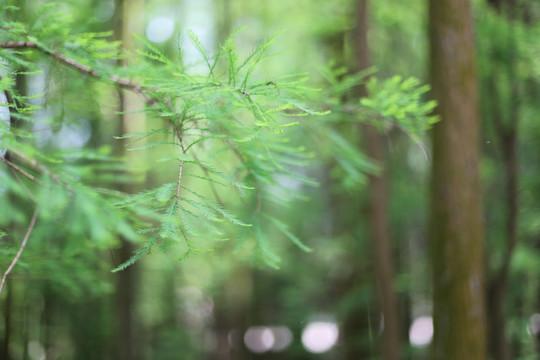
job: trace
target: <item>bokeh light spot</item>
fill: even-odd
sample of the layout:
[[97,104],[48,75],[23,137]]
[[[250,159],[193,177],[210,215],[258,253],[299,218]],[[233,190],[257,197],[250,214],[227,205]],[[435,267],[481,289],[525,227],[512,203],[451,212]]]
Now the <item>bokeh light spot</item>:
[[433,324],[432,317],[428,316],[422,316],[415,319],[412,324],[409,330],[409,338],[410,342],[413,346],[420,347],[424,347],[430,344],[433,336]]
[[317,353],[322,353],[331,349],[337,342],[339,331],[336,323],[330,322],[310,322],[304,329],[302,333],[302,343],[308,352]]
[[275,342],[274,334],[271,329],[267,327],[257,326],[252,327],[248,328],[244,336],[244,342],[247,347],[251,351],[255,353],[261,353],[271,350]]
[[538,335],[540,332],[540,314],[536,313],[529,318],[529,321],[527,327],[527,333],[530,335]]
[[146,35],[149,40],[156,43],[161,43],[166,41],[170,39],[173,34],[175,25],[173,20],[169,18],[165,17],[158,17],[150,21],[146,29]]
[[269,328],[272,332],[274,338],[274,342],[270,350],[274,352],[279,352],[287,348],[291,344],[293,336],[291,331],[288,327],[284,326],[273,326]]

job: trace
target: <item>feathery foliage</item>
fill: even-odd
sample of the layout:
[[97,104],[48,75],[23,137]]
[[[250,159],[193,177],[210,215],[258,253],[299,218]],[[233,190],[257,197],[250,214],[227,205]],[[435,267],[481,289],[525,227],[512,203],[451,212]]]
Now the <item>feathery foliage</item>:
[[[157,247],[168,249],[175,244],[178,259],[213,249],[212,241],[235,239],[237,252],[250,251],[252,257],[274,267],[280,262],[265,231],[269,225],[306,252],[310,250],[275,213],[277,207],[287,205],[292,198],[302,198],[301,193],[287,185],[291,181],[302,186],[316,186],[303,169],[316,152],[306,152],[306,146],[298,142],[296,128],[300,122],[317,141],[331,142],[332,153],[351,184],[362,182],[365,173],[374,173],[378,168],[331,125],[344,112],[355,121],[395,122],[415,135],[434,121],[427,115],[434,106],[419,99],[426,89],[413,80],[392,79],[382,83],[373,78],[367,83],[371,95],[359,104],[344,104],[339,98],[364,80],[366,73],[348,76],[328,70],[329,91],[314,91],[305,85],[306,75],[289,75],[269,81],[255,75],[276,36],[269,37],[242,59],[236,48],[234,32],[213,54],[192,31],[187,33],[207,69],[201,72],[187,66],[179,59],[170,58],[148,41],[138,37],[140,47],[135,54],[122,54],[119,42],[108,40],[110,33],[70,33],[71,19],[59,15],[54,4],[42,8],[33,21],[27,24],[10,21],[14,6],[0,9],[3,26],[0,30],[0,90],[7,95],[3,106],[9,109],[8,121],[0,123],[0,142],[7,151],[0,168],[1,190],[5,199],[0,224],[10,239],[16,239],[28,221],[28,204],[41,210],[35,234],[44,245],[51,236],[51,226],[76,238],[80,247],[105,249],[114,245],[119,237],[142,244],[132,257],[116,267],[115,271],[124,269]],[[105,101],[121,90],[133,92],[140,97],[140,113],[147,114],[147,130],[115,135],[116,140],[127,142],[127,151],[161,154],[156,167],[171,169],[168,181],[161,186],[136,193],[120,190],[123,184],[142,181],[144,169],[132,169],[124,159],[115,157],[109,142],[96,147],[85,146],[97,133],[101,122],[117,122],[116,105]],[[17,78],[22,76],[28,81],[45,82],[44,93],[21,92]],[[129,59],[130,66],[118,66],[120,59]],[[310,103],[317,103],[321,111],[311,109]],[[104,113],[102,106],[110,106],[112,110]],[[92,120],[80,122],[81,116]]]

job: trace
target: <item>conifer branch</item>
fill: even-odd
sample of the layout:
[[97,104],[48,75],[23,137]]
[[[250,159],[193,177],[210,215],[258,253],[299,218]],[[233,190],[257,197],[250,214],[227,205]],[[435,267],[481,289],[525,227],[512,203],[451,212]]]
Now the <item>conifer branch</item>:
[[[34,42],[22,41],[9,41],[4,43],[0,43],[0,48],[7,49],[35,49],[83,73],[99,79],[105,79],[100,73],[90,67],[80,63],[60,53],[51,51]],[[157,101],[146,92],[150,90],[128,79],[122,78],[116,75],[112,75],[106,79],[111,81],[121,88],[135,92],[139,95],[151,106],[158,106]],[[44,185],[41,181],[7,160],[5,162],[13,168],[25,176],[38,183]],[[178,181],[176,196],[177,201],[179,200],[183,167],[184,160],[183,157],[179,168]],[[186,152],[183,142],[182,134],[179,126],[172,121],[174,127],[182,150],[184,156]],[[45,172],[46,169],[33,160],[31,160],[32,165],[36,166],[41,172]],[[174,110],[172,105],[169,101],[165,101],[171,112]],[[52,179],[58,182],[58,178],[53,174]]]
[[0,48],[5,49],[35,49],[79,71],[80,72],[94,77],[111,81],[120,87],[134,92],[140,95],[151,106],[156,106],[157,102],[146,92],[150,90],[128,79],[122,78],[116,75],[105,78],[98,72],[90,67],[80,63],[60,53],[51,51],[34,42],[22,41],[7,41],[9,42],[0,43]]
[[29,237],[35,225],[39,211],[39,208],[36,208],[31,219],[28,229],[16,255],[10,264],[8,268],[4,274],[0,286],[0,293],[1,293],[5,284],[7,277],[19,259],[27,243]]

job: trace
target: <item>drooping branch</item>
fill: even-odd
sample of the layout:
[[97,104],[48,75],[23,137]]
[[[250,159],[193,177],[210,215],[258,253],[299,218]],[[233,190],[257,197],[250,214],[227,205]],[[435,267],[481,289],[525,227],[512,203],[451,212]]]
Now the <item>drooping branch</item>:
[[0,293],[1,293],[5,284],[7,277],[19,259],[26,245],[30,235],[32,232],[39,212],[39,208],[36,208],[31,219],[28,229],[16,255],[10,264],[8,268],[4,274],[0,286]]

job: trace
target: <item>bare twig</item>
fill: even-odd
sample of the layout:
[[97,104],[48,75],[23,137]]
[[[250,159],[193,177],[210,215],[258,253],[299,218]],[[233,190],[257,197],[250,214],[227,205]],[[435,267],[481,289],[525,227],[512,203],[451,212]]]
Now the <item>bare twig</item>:
[[22,242],[16,255],[10,264],[8,268],[4,274],[0,286],[0,293],[1,293],[6,281],[7,277],[19,259],[27,243],[29,237],[35,225],[39,211],[39,208],[35,208],[33,215],[26,233],[24,238]]

